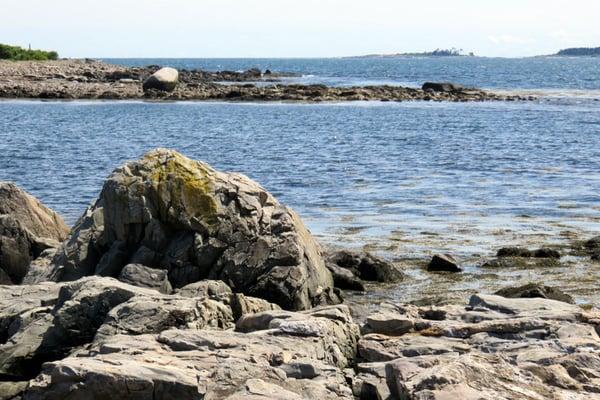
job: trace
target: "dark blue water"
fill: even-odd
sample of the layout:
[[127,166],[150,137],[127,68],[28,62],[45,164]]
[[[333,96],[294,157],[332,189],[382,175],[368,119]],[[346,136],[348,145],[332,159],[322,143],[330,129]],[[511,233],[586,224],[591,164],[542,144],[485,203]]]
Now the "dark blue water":
[[426,81],[451,81],[477,87],[510,90],[549,90],[560,94],[576,91],[600,90],[600,58],[585,58],[549,57],[511,59],[501,58],[460,57],[405,57],[407,58],[315,59],[106,59],[117,64],[141,66],[152,64],[188,69],[223,70],[245,70],[256,67],[262,70],[270,69],[274,71],[299,73],[304,76],[298,81],[308,83],[315,82],[333,85],[392,84],[419,86]]

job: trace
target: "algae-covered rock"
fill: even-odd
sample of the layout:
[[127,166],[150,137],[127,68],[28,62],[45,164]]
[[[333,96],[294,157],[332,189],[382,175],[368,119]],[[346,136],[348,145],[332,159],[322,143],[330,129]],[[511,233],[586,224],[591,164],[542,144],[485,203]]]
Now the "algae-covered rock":
[[60,280],[73,280],[88,275],[118,276],[125,265],[133,263],[168,271],[168,278],[175,289],[205,279],[222,280],[235,291],[274,302],[287,309],[307,309],[315,305],[338,301],[331,274],[326,268],[318,246],[295,212],[281,204],[261,186],[243,175],[216,171],[205,163],[191,160],[174,151],[158,149],[115,170],[107,180],[98,199],[78,221],[63,249],[57,255],[53,263],[63,271]]

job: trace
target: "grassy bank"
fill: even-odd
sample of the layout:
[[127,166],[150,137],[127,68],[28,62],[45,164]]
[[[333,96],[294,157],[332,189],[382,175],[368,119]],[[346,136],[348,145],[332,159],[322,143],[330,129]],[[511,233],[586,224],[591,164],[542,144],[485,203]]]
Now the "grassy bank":
[[16,46],[12,46],[4,44],[0,44],[0,59],[17,61],[24,60],[54,60],[58,59],[58,53],[54,51],[49,51],[26,49]]

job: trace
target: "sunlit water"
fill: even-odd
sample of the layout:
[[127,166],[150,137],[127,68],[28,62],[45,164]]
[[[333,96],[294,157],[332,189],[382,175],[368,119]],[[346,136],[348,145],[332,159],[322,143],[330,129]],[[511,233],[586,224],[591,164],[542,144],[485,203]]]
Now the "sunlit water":
[[[556,95],[525,103],[436,103],[416,102],[394,103],[287,104],[103,102],[54,102],[0,101],[0,180],[13,180],[73,222],[98,194],[104,179],[116,166],[157,146],[177,149],[190,157],[205,160],[220,170],[244,172],[300,213],[313,233],[325,244],[367,249],[398,261],[411,277],[407,282],[365,298],[369,303],[381,297],[408,300],[441,294],[464,296],[465,292],[489,291],[505,284],[539,281],[562,286],[581,302],[598,302],[597,283],[600,278],[600,265],[567,256],[565,268],[533,271],[490,271],[479,268],[480,261],[505,244],[562,244],[596,234],[600,229],[600,103],[587,94],[600,89],[597,62],[574,60],[586,66],[568,78],[554,77],[547,86],[541,86],[543,76],[528,86],[506,80],[498,81],[487,75],[464,75],[463,83],[514,90],[533,89],[547,91],[557,87],[566,92],[579,91],[583,96]],[[466,273],[454,277],[428,274],[422,270],[423,261],[435,251],[456,254],[466,266]],[[235,64],[215,64],[211,67],[237,69],[254,66],[293,71],[294,60],[281,61],[281,68],[273,68],[274,62],[239,61]],[[428,76],[425,70],[403,78],[395,68],[388,72],[397,81],[439,80],[441,65]],[[317,69],[318,61],[313,60],[304,72],[330,77],[340,74],[337,60],[327,73]],[[455,63],[464,62],[470,68],[472,59],[450,59],[448,80],[458,80]],[[345,79],[380,80],[382,76],[366,71],[362,77]],[[530,69],[538,68],[539,59],[530,59]],[[354,60],[354,69],[359,70],[364,60]],[[587,71],[596,71],[594,77],[582,76]]]

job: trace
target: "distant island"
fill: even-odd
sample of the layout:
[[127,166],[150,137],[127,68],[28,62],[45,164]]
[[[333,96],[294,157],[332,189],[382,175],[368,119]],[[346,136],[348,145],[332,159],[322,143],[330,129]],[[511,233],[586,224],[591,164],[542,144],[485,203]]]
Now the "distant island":
[[592,47],[581,47],[579,48],[569,48],[561,50],[555,55],[560,56],[596,56],[596,57],[600,56],[600,47],[590,48]]
[[473,57],[476,55],[472,52],[466,53],[461,49],[452,48],[450,49],[438,49],[428,52],[401,53],[381,54],[370,54],[366,55],[345,57],[346,58],[372,58],[376,57],[383,58],[406,57],[463,57],[467,56],[469,57]]
[[31,48],[27,49],[17,46],[13,46],[4,44],[0,44],[0,60],[24,61],[35,60],[58,60],[58,53],[55,51],[33,50]]

